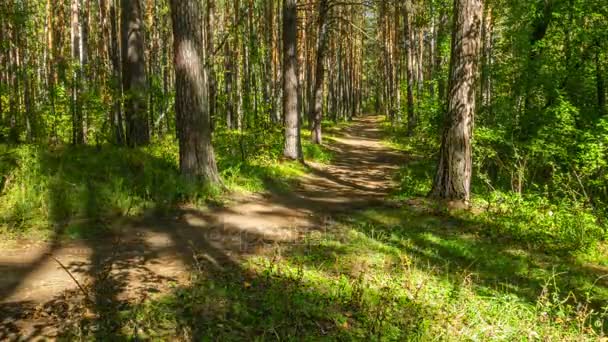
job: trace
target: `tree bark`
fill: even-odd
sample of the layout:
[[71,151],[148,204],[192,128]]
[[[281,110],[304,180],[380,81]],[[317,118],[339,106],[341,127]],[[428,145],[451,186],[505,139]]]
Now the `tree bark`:
[[284,157],[294,160],[303,160],[300,132],[300,119],[298,102],[297,45],[297,0],[284,0],[283,7],[283,66],[284,70],[283,77],[283,110],[285,129],[285,134]]
[[328,28],[327,17],[329,9],[328,4],[328,0],[319,0],[318,34],[315,79],[313,89],[311,94],[310,107],[311,112],[310,117],[312,121],[311,138],[312,142],[316,144],[322,144],[322,129],[321,125],[323,114],[323,88],[325,72],[325,66],[324,62],[327,44]]
[[123,90],[125,98],[126,139],[127,145],[132,147],[144,145],[149,143],[149,130],[147,118],[147,86],[146,69],[144,49],[144,27],[142,19],[140,0],[121,0],[122,16],[122,25],[121,29],[122,43],[122,54]]
[[214,31],[216,22],[215,17],[215,0],[207,0],[206,17],[206,37],[207,51],[209,63],[207,63],[209,84],[209,113],[212,129],[213,129],[216,116],[216,104],[217,84],[216,75],[214,67],[215,51],[214,36]]
[[117,145],[125,145],[125,140],[122,108],[121,104],[122,90],[120,54],[118,40],[118,36],[116,6],[116,0],[109,0],[110,39],[109,52],[109,56],[112,67],[112,73],[114,80],[114,89],[113,120],[115,140]]
[[[235,76],[234,70],[233,56],[231,40],[228,37],[224,45],[224,89],[226,98],[225,102],[226,118],[226,124],[228,129],[234,129],[235,113],[233,84]],[[229,6],[225,5],[224,24],[227,28],[230,24]]]
[[450,66],[449,95],[447,113],[445,120],[437,172],[430,195],[433,197],[467,205],[470,199],[470,189],[472,169],[472,141],[476,96],[476,79],[481,33],[482,0],[454,0],[454,18],[452,38],[452,50]]
[[406,84],[407,102],[407,132],[408,136],[412,136],[416,125],[416,118],[414,108],[413,83],[414,83],[413,56],[413,42],[411,38],[412,23],[411,19],[412,15],[412,5],[411,0],[407,0],[405,6],[403,7],[404,11],[404,36],[406,56],[406,76],[407,80]]
[[84,143],[83,127],[81,117],[81,108],[79,100],[81,73],[82,64],[81,53],[82,46],[81,33],[82,28],[80,20],[79,0],[72,0],[71,9],[71,53],[72,61],[78,62],[78,69],[72,71],[71,107],[72,113],[72,142],[75,146]]
[[170,0],[174,37],[175,86],[176,96],[175,102],[176,122],[180,151],[180,170],[186,177],[199,178],[208,183],[217,184],[221,183],[215,160],[214,150],[211,141],[211,133],[210,120],[207,103],[208,99],[208,87],[206,83],[205,70],[201,57],[204,46],[202,27],[203,12],[201,2],[197,0]]
[[492,9],[487,3],[484,11],[482,29],[482,51],[481,82],[480,81],[481,89],[481,110],[489,116],[487,117],[491,117],[490,108],[491,110],[491,98],[492,94],[491,89],[492,86],[491,81],[492,53],[492,40],[493,30]]

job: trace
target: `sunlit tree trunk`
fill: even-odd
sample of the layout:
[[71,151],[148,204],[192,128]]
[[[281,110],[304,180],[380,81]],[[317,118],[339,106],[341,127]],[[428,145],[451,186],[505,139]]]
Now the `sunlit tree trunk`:
[[207,46],[206,48],[208,56],[207,71],[209,82],[209,114],[211,122],[211,126],[213,127],[216,116],[216,105],[217,101],[216,97],[217,91],[217,83],[215,69],[214,64],[215,66],[215,30],[216,21],[215,14],[215,0],[207,0],[206,17],[206,25],[205,29],[206,33],[206,42]]
[[211,141],[211,129],[207,103],[208,99],[208,84],[206,84],[205,70],[201,56],[204,46],[202,27],[203,13],[201,2],[197,0],[170,0],[174,39],[175,87],[175,98],[176,121],[180,152],[180,171],[188,177],[199,178],[209,183],[220,184],[220,179],[216,164],[214,151]]
[[[233,86],[235,77],[233,57],[232,40],[228,37],[224,45],[224,83],[226,119],[226,124],[228,129],[234,129],[235,125],[235,118],[234,91]],[[224,24],[226,27],[230,26],[230,15],[229,6],[225,5],[224,20]]]
[[125,99],[126,139],[127,145],[133,147],[148,144],[150,139],[147,117],[147,89],[146,68],[144,48],[144,28],[141,9],[140,0],[122,0],[121,6],[122,12],[122,24],[121,28],[122,44],[122,80]]
[[109,50],[109,57],[112,66],[113,86],[113,120],[115,140],[118,145],[125,145],[125,138],[123,122],[123,116],[121,103],[122,91],[121,69],[119,45],[117,14],[116,13],[116,0],[109,0],[110,39]]
[[413,92],[414,75],[413,64],[414,55],[413,54],[413,44],[411,31],[412,29],[412,5],[411,0],[407,0],[404,7],[404,41],[406,57],[406,85],[407,107],[407,120],[408,134],[409,136],[413,135],[414,130],[416,126],[416,120],[414,108],[415,108]]
[[310,106],[311,112],[310,117],[312,121],[311,138],[313,143],[320,144],[322,143],[322,138],[321,123],[323,115],[323,90],[325,71],[325,66],[324,62],[327,43],[328,28],[327,17],[329,8],[328,5],[328,0],[319,0],[318,32],[316,58],[316,65],[314,85],[312,91],[312,98],[310,102]]
[[298,92],[297,33],[297,0],[284,0],[283,9],[283,110],[285,130],[285,134],[284,157],[294,160],[303,160],[300,132],[300,119],[298,101]]
[[491,81],[492,53],[492,36],[493,32],[492,9],[488,3],[484,11],[482,22],[482,50],[481,83],[480,81],[481,89],[481,110],[490,116],[491,104],[491,98],[492,94],[491,90],[492,86]]
[[81,68],[83,67],[81,57],[82,42],[81,37],[81,32],[82,28],[80,18],[79,0],[72,0],[71,9],[71,54],[72,60],[77,66],[72,73],[71,105],[72,117],[72,143],[76,145],[84,143],[83,126],[81,118],[82,109],[79,102],[80,94]]
[[438,165],[431,194],[433,197],[461,203],[468,204],[470,197],[470,189],[472,169],[472,141],[476,96],[476,79],[481,32],[482,0],[455,0],[452,39],[452,50],[450,68],[448,105],[444,125]]

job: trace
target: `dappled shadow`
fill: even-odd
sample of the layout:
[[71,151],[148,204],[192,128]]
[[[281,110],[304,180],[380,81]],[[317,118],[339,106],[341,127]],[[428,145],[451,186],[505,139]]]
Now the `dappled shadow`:
[[[179,336],[186,341],[211,336],[246,339],[255,336],[276,339],[302,338],[377,338],[390,331],[394,339],[411,339],[427,320],[434,318],[437,310],[405,295],[376,293],[374,289],[364,289],[374,301],[363,304],[357,294],[357,282],[366,271],[364,255],[341,243],[325,244],[310,240],[311,234],[339,234],[343,226],[352,227],[368,239],[370,248],[394,248],[411,257],[412,265],[458,286],[460,277],[471,275],[477,295],[492,296],[499,292],[515,295],[526,303],[535,304],[552,273],[569,272],[555,277],[557,285],[582,299],[591,292],[594,306],[599,307],[606,299],[606,282],[596,279],[604,271],[577,264],[570,256],[545,253],[501,231],[496,222],[476,220],[474,216],[452,215],[424,205],[387,202],[386,195],[393,187],[391,176],[407,158],[379,145],[380,131],[370,128],[378,124],[376,119],[364,118],[344,130],[331,145],[336,162],[329,166],[309,163],[309,173],[291,188],[281,186],[271,177],[263,178],[266,192],[262,194],[235,196],[227,203],[217,203],[205,209],[184,207],[166,211],[161,215],[144,215],[132,220],[119,220],[102,235],[80,240],[70,247],[61,242],[40,260],[53,256],[65,264],[66,271],[54,264],[52,274],[63,277],[63,288],[54,288],[53,296],[43,301],[14,299],[4,302],[0,336],[14,338],[91,336],[97,339],[168,338]],[[304,282],[304,269],[320,272],[317,277],[331,281],[344,277],[350,288],[338,297],[323,284]],[[100,200],[95,183],[86,180],[66,179],[75,184],[82,184],[86,194],[81,196],[86,214],[92,215]],[[32,279],[19,273],[12,286],[46,286],[42,284],[22,284]],[[150,310],[157,313],[142,316],[161,320],[151,322],[141,321],[141,314]],[[283,258],[302,266],[284,269]],[[40,271],[40,264],[32,263],[27,271],[33,274]],[[84,227],[96,227],[105,220],[87,221]],[[66,193],[60,193],[48,202],[65,200]],[[358,256],[337,269],[338,260],[348,260],[353,255]],[[396,306],[381,302],[385,297],[398,302]],[[391,329],[385,328],[386,321],[383,315],[390,315]],[[360,141],[355,139],[359,129],[366,138]],[[67,215],[58,208],[56,220]],[[374,216],[375,211],[381,212],[384,219]]]
[[463,273],[470,274],[478,294],[482,296],[510,293],[531,304],[537,304],[540,296],[547,286],[556,287],[551,289],[559,291],[565,296],[569,294],[574,295],[570,300],[591,305],[598,313],[608,304],[608,283],[601,280],[606,274],[607,269],[599,267],[595,268],[580,264],[574,257],[569,254],[534,248],[529,242],[511,237],[507,234],[502,234],[499,221],[482,221],[474,216],[439,213],[433,208],[424,208],[417,204],[411,204],[398,209],[379,209],[381,219],[375,218],[373,214],[360,213],[357,219],[350,217],[343,217],[339,220],[349,224],[372,240],[397,248],[411,257],[415,266],[420,269],[433,269],[435,273],[449,280],[454,279]]
[[[163,190],[170,186],[189,188],[181,181],[170,159],[160,159],[138,150],[95,151],[87,147],[53,152],[37,151],[42,174],[47,174],[52,182],[46,204],[51,208],[51,220],[63,228],[55,231],[46,251],[35,262],[19,261],[25,271],[21,272],[6,263],[5,272],[15,275],[1,293],[3,306],[22,309],[7,310],[0,330],[4,336],[50,336],[54,333],[69,334],[75,331],[100,338],[124,339],[124,329],[134,318],[119,315],[128,308],[170,290],[170,284],[183,284],[188,282],[192,269],[205,265],[218,271],[237,269],[245,256],[258,254],[279,244],[298,240],[306,231],[323,229],[332,214],[381,203],[387,187],[389,167],[384,168],[390,151],[373,144],[381,132],[369,127],[378,120],[364,121],[354,127],[345,129],[344,140],[331,145],[340,163],[332,168],[309,164],[311,177],[290,190],[269,176],[264,178],[266,194],[241,197],[237,196],[230,204],[211,207],[205,210],[183,208],[175,212],[167,209],[180,198],[167,198]],[[126,197],[137,196],[154,212],[171,213],[173,217],[153,215],[134,220],[120,219],[120,212],[111,222],[107,218],[119,209],[111,207],[115,197],[107,197],[107,184],[111,190],[124,191]],[[102,160],[116,160],[111,156],[92,160],[83,157],[90,153],[127,153],[122,164],[106,165]],[[24,292],[34,292],[34,287],[47,289],[37,298],[32,298],[30,307],[20,300]],[[53,308],[67,307],[76,320],[58,320]],[[370,141],[359,147],[356,135],[358,130]],[[79,305],[65,299],[67,291],[80,300]],[[76,242],[67,244],[62,242],[65,235],[78,238]],[[39,303],[46,303],[49,313],[41,314]],[[39,317],[43,324],[32,324]],[[158,175],[154,170],[168,170]]]

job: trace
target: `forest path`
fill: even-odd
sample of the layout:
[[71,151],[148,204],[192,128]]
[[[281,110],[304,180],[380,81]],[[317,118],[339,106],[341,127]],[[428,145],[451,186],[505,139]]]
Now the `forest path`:
[[[382,145],[381,117],[361,117],[346,127],[338,130],[333,140],[326,143],[334,153],[332,165],[308,164],[309,172],[289,191],[269,191],[265,194],[235,195],[224,205],[203,209],[182,207],[174,216],[161,219],[154,217],[110,223],[111,231],[117,232],[113,237],[65,242],[59,239],[45,243],[21,243],[16,247],[0,249],[0,339],[27,339],[38,336],[52,337],[68,313],[83,302],[86,293],[95,312],[88,312],[95,318],[119,309],[121,303],[138,301],[169,291],[174,285],[185,285],[189,282],[192,268],[211,267],[221,269],[236,265],[247,256],[259,254],[278,243],[296,243],[307,231],[327,229],[333,215],[382,204],[392,186],[392,174],[404,160],[404,155]],[[273,190],[273,181],[268,179],[268,188]],[[81,290],[71,276],[82,285]]]

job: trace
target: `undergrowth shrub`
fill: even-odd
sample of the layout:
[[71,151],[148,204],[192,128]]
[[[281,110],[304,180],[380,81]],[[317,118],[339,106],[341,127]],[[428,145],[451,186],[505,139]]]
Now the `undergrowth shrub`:
[[572,251],[583,250],[604,239],[605,235],[604,228],[600,225],[593,211],[582,203],[567,201],[556,202],[539,195],[527,195],[521,196],[517,194],[494,191],[485,195],[485,200],[478,197],[475,204],[486,209],[476,218],[489,227],[488,234],[493,234],[497,237],[506,237],[527,244],[533,248],[548,251]]
[[[561,129],[562,133],[553,136],[546,130],[533,142],[523,147],[505,139],[505,131],[500,129],[477,128],[475,133],[474,156],[474,167],[472,187],[473,203],[482,210],[472,218],[484,226],[486,233],[527,243],[531,248],[540,248],[550,251],[576,251],[589,249],[606,238],[605,209],[602,198],[590,197],[600,189],[599,182],[594,182],[588,175],[603,175],[604,164],[597,154],[603,155],[603,145],[590,143],[593,147],[579,159],[587,163],[569,168],[562,167],[573,149],[567,142],[572,136],[570,108],[565,104],[554,110],[556,116],[555,129]],[[405,125],[384,125],[389,144],[408,155],[408,162],[394,175],[399,186],[393,195],[401,199],[426,196],[430,191],[436,168],[436,158],[439,148],[438,141],[419,136],[407,137]],[[529,176],[538,181],[532,185]]]
[[137,149],[124,149],[107,146],[99,149],[91,147],[69,147],[52,150],[32,145],[18,147],[13,150],[16,167],[5,176],[10,180],[5,184],[0,201],[0,210],[3,214],[0,223],[8,229],[41,228],[51,225],[64,225],[73,219],[98,220],[107,216],[121,216],[141,213],[146,208],[162,209],[182,201],[196,200],[208,195],[200,191],[200,185],[191,183],[180,176],[174,162],[175,154],[161,148]]

